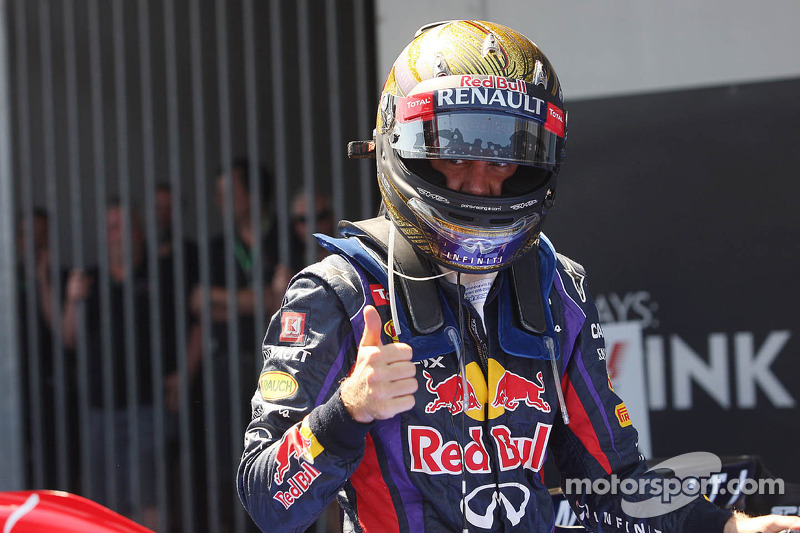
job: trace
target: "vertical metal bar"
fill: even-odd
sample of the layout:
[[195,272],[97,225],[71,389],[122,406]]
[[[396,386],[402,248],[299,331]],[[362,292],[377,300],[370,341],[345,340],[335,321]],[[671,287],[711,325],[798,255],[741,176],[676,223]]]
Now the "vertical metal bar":
[[186,531],[195,531],[195,523],[193,499],[192,495],[195,489],[193,471],[196,466],[192,463],[193,451],[189,389],[190,385],[186,337],[188,332],[187,321],[185,262],[183,242],[182,182],[181,175],[178,105],[178,98],[175,5],[173,0],[164,0],[164,28],[166,75],[167,127],[169,162],[170,188],[174,199],[171,224],[172,230],[173,269],[175,306],[177,361],[179,388],[179,417],[180,465],[181,523]]
[[40,22],[41,64],[43,107],[45,189],[49,214],[54,223],[49,226],[51,303],[53,311],[53,349],[56,437],[57,443],[57,485],[66,489],[68,482],[68,473],[69,455],[67,431],[67,421],[66,374],[60,316],[61,302],[61,284],[59,268],[61,262],[58,229],[58,209],[56,165],[54,89],[53,84],[51,39],[50,6],[48,2],[40,2]]
[[0,0],[0,213],[0,300],[7,303],[6,311],[0,314],[0,343],[11,357],[3,357],[0,367],[2,397],[0,401],[0,413],[3,417],[5,430],[0,442],[0,451],[5,459],[0,467],[0,482],[3,490],[18,490],[23,488],[23,448],[21,411],[22,407],[18,336],[17,321],[17,299],[15,277],[15,257],[13,185],[11,135],[11,119],[8,35],[6,25],[7,6],[5,0]]
[[160,276],[156,221],[154,134],[153,97],[148,0],[138,0],[139,51],[142,127],[142,144],[144,160],[143,170],[145,206],[145,220],[149,298],[151,369],[152,392],[154,433],[156,452],[156,493],[158,505],[158,519],[159,531],[168,531],[169,513],[171,508],[167,486],[167,458],[166,449],[164,391],[164,369],[162,348],[161,281]]
[[[115,0],[112,4],[112,10],[114,41],[114,70],[117,123],[118,178],[123,220],[123,252],[127,273],[123,282],[123,305],[125,345],[126,393],[127,406],[126,419],[131,435],[138,436],[140,432],[137,357],[136,307],[134,302],[133,283],[134,271],[131,236],[133,217],[131,201],[129,148],[127,108],[127,97],[123,10],[122,0]],[[129,447],[130,490],[134,517],[141,520],[140,446],[137,438],[131,438],[128,443]]]
[[332,196],[332,203],[334,220],[338,221],[344,218],[344,194],[343,155],[345,148],[341,131],[341,109],[338,23],[337,19],[338,7],[335,0],[326,0],[325,8],[327,37],[328,87],[329,95],[330,137]]
[[[220,129],[220,154],[225,171],[224,188],[224,208],[223,219],[225,260],[225,274],[228,318],[227,327],[227,366],[230,372],[228,376],[230,446],[228,460],[223,461],[224,466],[235,464],[242,444],[242,429],[240,425],[243,415],[242,406],[239,401],[241,383],[240,368],[239,315],[237,301],[238,290],[235,267],[234,243],[236,238],[235,234],[232,189],[233,173],[229,166],[233,158],[231,150],[230,84],[228,57],[227,16],[225,0],[216,0],[215,7],[217,42],[217,64]],[[235,531],[244,531],[244,517],[239,506],[234,503],[229,507],[233,510]],[[222,496],[233,500],[235,493],[232,489],[228,495],[223,486]],[[252,230],[255,235],[254,239],[261,239],[260,225]],[[224,472],[222,479],[233,479],[232,473]]]
[[303,153],[301,164],[302,169],[306,207],[306,243],[305,258],[308,265],[316,262],[316,248],[312,235],[316,230],[315,172],[313,151],[314,147],[312,125],[313,109],[311,63],[310,55],[309,14],[308,0],[298,0],[298,52],[300,65],[299,74],[301,93],[300,119],[301,131],[301,141]]
[[[368,93],[369,84],[366,51],[366,20],[364,0],[354,0],[355,24],[354,30],[355,38],[354,46],[357,77],[357,106],[358,125],[363,128],[365,132],[371,132],[374,128],[370,123],[370,112],[372,99]],[[361,196],[361,218],[369,218],[374,216],[377,210],[373,202],[373,188],[375,180],[374,164],[369,161],[361,162],[359,175]]]
[[[67,133],[72,231],[72,268],[84,269],[84,261],[82,187],[79,140],[77,70],[77,62],[75,34],[74,0],[66,0],[63,5],[64,28],[65,36],[64,56],[66,71],[66,91]],[[77,306],[77,354],[78,408],[80,423],[79,431],[81,442],[88,443],[90,438],[89,423],[89,401],[88,396],[89,378],[88,355],[86,339],[86,310],[84,302],[79,302]],[[89,483],[91,456],[88,446],[82,446],[80,450],[82,487]]]
[[[244,73],[245,77],[246,119],[249,166],[251,213],[251,223],[254,228],[262,228],[266,213],[261,210],[266,207],[262,201],[262,187],[270,184],[261,184],[260,161],[257,124],[258,110],[255,59],[255,42],[253,0],[243,0]],[[262,238],[254,240],[252,251],[253,265],[252,291],[256,295],[254,313],[254,346],[259,347],[266,328],[265,319],[264,280],[261,274],[263,270],[263,255]],[[255,373],[260,371],[260,348],[252,355]],[[255,380],[249,380],[247,375],[243,383],[243,387],[255,387]],[[243,440],[243,434],[238,439]],[[272,191],[268,192],[272,197]]]
[[45,487],[45,447],[43,427],[43,405],[41,391],[37,385],[41,382],[41,363],[42,347],[40,343],[38,312],[39,306],[38,295],[39,289],[35,274],[36,260],[34,253],[33,218],[33,193],[31,161],[29,82],[28,41],[26,7],[21,0],[17,0],[14,5],[16,33],[16,65],[18,134],[17,139],[18,164],[20,189],[24,215],[23,220],[25,239],[25,255],[24,259],[26,324],[28,353],[22,357],[28,357],[28,412],[32,453],[32,483],[37,487]]
[[[195,184],[197,207],[198,243],[200,274],[203,300],[208,302],[210,285],[208,213],[206,193],[205,142],[205,124],[203,95],[202,48],[199,0],[190,0],[190,42],[192,59],[192,92],[194,147]],[[205,406],[204,419],[206,426],[206,457],[208,522],[213,530],[220,521],[220,509],[216,489],[216,482],[218,478],[217,457],[217,428],[214,412],[215,400],[213,362],[210,351],[211,339],[210,333],[211,325],[209,305],[203,305],[201,311],[203,387]]]
[[286,126],[284,84],[284,54],[283,35],[281,17],[281,0],[272,0],[270,4],[270,31],[271,68],[273,96],[272,106],[273,116],[273,129],[276,187],[276,198],[279,244],[279,262],[285,265],[290,265],[289,245],[288,176],[286,146]]
[[[103,103],[101,49],[99,14],[98,0],[92,0],[88,5],[90,46],[89,50],[92,115],[93,170],[94,176],[97,248],[98,252],[98,278],[96,286],[100,296],[100,309],[106,310],[110,309],[110,282],[107,228],[105,221],[107,189],[106,183],[105,132],[104,107]],[[95,459],[104,462],[105,488],[111,508],[119,508],[119,495],[115,464],[116,434],[112,431],[114,418],[115,392],[113,387],[115,366],[112,358],[111,335],[111,318],[109,312],[101,312],[100,317],[100,340],[102,369],[104,387],[102,397],[104,425],[109,430],[104,432],[104,457]],[[89,484],[89,494],[96,499],[104,495],[97,492],[98,488]]]

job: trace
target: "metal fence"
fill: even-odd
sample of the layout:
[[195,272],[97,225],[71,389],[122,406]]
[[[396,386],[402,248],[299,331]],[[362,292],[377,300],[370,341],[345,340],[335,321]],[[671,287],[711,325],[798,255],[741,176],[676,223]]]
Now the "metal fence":
[[[22,437],[20,482],[4,480],[5,487],[67,490],[95,499],[160,531],[245,531],[252,528],[236,497],[234,477],[261,360],[259,346],[269,318],[281,301],[280,280],[318,256],[310,234],[336,219],[372,217],[377,207],[373,164],[344,158],[346,141],[370,136],[376,102],[373,6],[369,0],[299,0],[295,2],[239,0],[2,0],[0,61],[0,105],[5,98],[11,111],[0,126],[0,154],[11,154],[0,163],[0,202],[5,213],[0,229],[0,294],[6,294],[1,333],[10,353],[3,367],[12,386],[0,398],[2,412],[16,413]],[[9,328],[18,327],[19,350]],[[323,519],[315,530],[327,531]]]

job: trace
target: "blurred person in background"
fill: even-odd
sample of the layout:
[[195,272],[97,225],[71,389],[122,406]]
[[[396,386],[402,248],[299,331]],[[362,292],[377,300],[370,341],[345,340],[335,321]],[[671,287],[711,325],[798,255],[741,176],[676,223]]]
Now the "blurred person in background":
[[[160,184],[156,187],[155,198],[155,209],[157,228],[157,246],[160,296],[159,300],[162,307],[162,327],[165,378],[165,402],[170,411],[177,411],[179,395],[176,354],[178,336],[176,319],[177,313],[175,265],[176,257],[174,251],[172,221],[174,199],[170,186],[166,184]],[[198,256],[198,246],[192,241],[185,238],[181,242],[183,255],[182,262],[186,309],[186,319],[189,330],[179,334],[188,337],[195,326],[189,303],[192,292],[199,279]],[[190,351],[188,364],[189,368],[190,388],[197,376],[200,362],[197,353]]]
[[[32,269],[33,285],[29,287],[26,272],[26,260],[28,245],[25,216],[19,215],[17,225],[17,271],[20,338],[21,348],[21,367],[24,404],[27,410],[25,417],[26,450],[36,450],[32,442],[34,426],[38,426],[42,438],[43,464],[39,465],[44,475],[44,488],[56,488],[56,480],[55,425],[42,419],[34,419],[29,400],[31,392],[35,390],[43,401],[41,416],[54,412],[55,391],[53,371],[53,348],[52,327],[53,323],[49,239],[49,217],[47,211],[41,208],[34,208],[31,214]],[[31,362],[33,343],[38,344],[38,364],[35,377],[31,376]],[[33,479],[34,467],[32,461],[36,459],[29,454],[26,467],[29,479]],[[74,378],[68,381],[68,394],[75,398]],[[33,293],[33,309],[28,309],[28,296]],[[28,310],[33,314],[33,324],[28,324]],[[77,438],[71,438],[71,445],[77,445]],[[59,271],[63,279],[65,274]],[[69,426],[74,429],[74,423]]]
[[[316,252],[315,261],[319,261],[331,253],[319,245],[313,237],[309,242],[308,221],[308,217],[314,217],[315,223],[315,233],[333,236],[335,231],[335,226],[329,196],[319,191],[315,192],[315,208],[309,211],[307,207],[306,191],[301,189],[293,195],[290,207],[290,217],[292,229],[290,247],[292,273],[298,273],[308,264],[306,250],[310,241]],[[341,522],[339,505],[334,502],[328,508],[324,517],[327,533],[337,533],[341,531]],[[316,532],[317,523],[309,529]]]
[[[226,235],[225,230],[210,241],[210,274],[209,301],[204,301],[202,286],[195,286],[191,298],[191,308],[196,318],[200,317],[204,306],[209,306],[211,321],[211,358],[213,365],[214,412],[217,426],[220,430],[217,435],[206,435],[205,439],[216,438],[219,479],[206,481],[217,485],[222,504],[222,521],[231,525],[232,501],[230,496],[235,489],[236,458],[242,450],[232,450],[227,430],[230,426],[232,414],[231,397],[232,368],[237,364],[241,383],[253,381],[257,375],[256,356],[259,352],[256,336],[263,328],[264,324],[255,324],[256,301],[261,298],[267,319],[278,309],[290,275],[289,268],[277,263],[277,240],[270,201],[262,201],[259,220],[254,226],[250,187],[250,167],[248,158],[237,158],[231,163],[229,176],[222,167],[215,178],[215,200],[223,221],[228,214],[233,219],[233,241],[230,245],[234,256],[234,277],[230,289],[236,292],[230,295],[226,269]],[[235,421],[242,429],[247,425],[251,393],[248,388],[240,387],[237,392],[238,404],[242,414],[241,420]],[[237,321],[238,351],[234,352],[229,344],[229,332],[231,313]],[[272,186],[271,176],[263,169],[259,168],[258,179],[267,199]],[[261,269],[256,271],[255,242],[261,243]],[[226,182],[229,178],[232,212],[227,214]],[[258,275],[263,285],[263,292],[257,295],[252,284]],[[199,331],[193,331],[191,337],[195,342],[201,338]],[[229,309],[230,297],[234,296],[235,308]],[[199,349],[199,342],[193,345]]]
[[[316,192],[314,209],[309,213],[305,191],[302,189],[294,194],[290,206],[290,217],[292,228],[290,250],[291,248],[291,268],[294,273],[298,272],[308,265],[306,250],[309,242],[308,223],[308,216],[315,217],[315,232],[334,237],[335,227],[329,197],[321,192]],[[316,252],[316,261],[322,260],[329,252],[319,245],[312,237],[311,244]]]
[[[189,418],[190,440],[198,444],[202,439],[202,398],[200,374],[201,352],[200,326],[190,307],[191,294],[199,279],[198,248],[196,243],[184,236],[180,243],[182,255],[180,266],[175,264],[179,259],[173,240],[173,217],[174,203],[181,200],[175,197],[169,184],[160,182],[155,188],[155,208],[159,281],[159,300],[161,307],[161,326],[164,379],[164,400],[167,411],[166,423],[171,424],[168,445],[168,456],[170,493],[177,509],[182,498],[198,499],[203,490],[196,491],[192,494],[184,494],[180,489],[181,463],[179,459],[178,413]],[[184,407],[185,411],[179,411],[181,394],[178,364],[179,335],[186,339],[186,351],[188,378],[188,392],[189,404]],[[182,269],[184,317],[186,330],[178,332],[179,300],[176,266]],[[202,460],[202,447],[194,444],[191,448],[192,463]]]
[[[107,506],[111,506],[109,479],[115,480],[119,506],[114,509],[124,515],[133,516],[136,511],[129,476],[139,475],[142,524],[152,529],[157,528],[155,410],[154,406],[150,336],[149,300],[152,296],[147,273],[144,236],[138,212],[133,208],[129,211],[115,198],[107,204],[105,219],[107,233],[110,307],[106,309],[102,304],[98,269],[72,269],[67,282],[62,321],[63,340],[66,347],[73,349],[77,347],[79,332],[79,305],[85,305],[87,350],[89,361],[90,442],[82,444],[91,448],[91,490],[87,496]],[[135,414],[128,402],[130,393],[127,358],[132,356],[135,361]],[[113,454],[115,467],[114,473],[106,471],[106,437],[112,433],[114,440]],[[103,316],[109,319],[111,351],[106,353],[103,348]],[[113,401],[112,426],[107,425],[104,397],[109,388]],[[133,295],[133,316],[127,316],[125,301],[125,285],[131,283]],[[127,354],[127,322],[132,324],[136,347],[135,354]],[[138,444],[139,471],[133,471],[129,457],[134,438]],[[104,365],[108,360],[112,363],[113,379],[109,384],[104,378]],[[125,259],[125,241],[130,236],[131,264]],[[138,425],[138,434],[133,433],[134,415]],[[130,220],[130,228],[125,227],[126,220]]]

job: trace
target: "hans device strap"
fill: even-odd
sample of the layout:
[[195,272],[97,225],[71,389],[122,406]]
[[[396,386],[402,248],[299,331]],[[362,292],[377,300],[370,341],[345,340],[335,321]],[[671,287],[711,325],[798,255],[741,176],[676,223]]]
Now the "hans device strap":
[[[535,247],[511,266],[510,277],[515,303],[514,307],[521,327],[528,332],[541,335],[546,332],[547,325],[540,285],[538,247]],[[406,301],[411,319],[411,324],[416,334],[427,334],[437,330],[444,324],[441,305],[435,280],[415,281],[398,276]],[[343,235],[359,235],[382,252],[385,258],[388,252],[388,244],[390,221],[381,215],[375,218],[356,222],[341,221],[339,227]],[[396,233],[394,253],[395,269],[404,275],[416,278],[429,277],[433,273],[430,262],[418,254],[400,232]]]
[[[444,320],[437,288],[434,280],[420,281],[409,280],[404,277],[399,277],[400,282],[408,307],[412,327],[417,334],[429,334],[443,326]],[[395,269],[404,275],[416,278],[430,277],[432,273],[430,263],[417,254],[410,243],[398,232],[396,236],[394,254]],[[353,223],[344,221],[340,222],[340,230],[345,234],[347,227],[355,227],[367,238],[371,244],[378,246],[385,256],[388,252],[388,245],[389,231],[391,222],[382,216]]]

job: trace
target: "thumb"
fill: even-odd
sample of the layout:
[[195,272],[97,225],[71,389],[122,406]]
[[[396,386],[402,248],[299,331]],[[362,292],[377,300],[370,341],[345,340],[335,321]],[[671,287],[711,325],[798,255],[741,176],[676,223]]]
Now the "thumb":
[[360,347],[373,346],[379,347],[383,345],[381,338],[381,317],[373,305],[367,305],[363,311],[364,322],[365,324],[360,344]]

